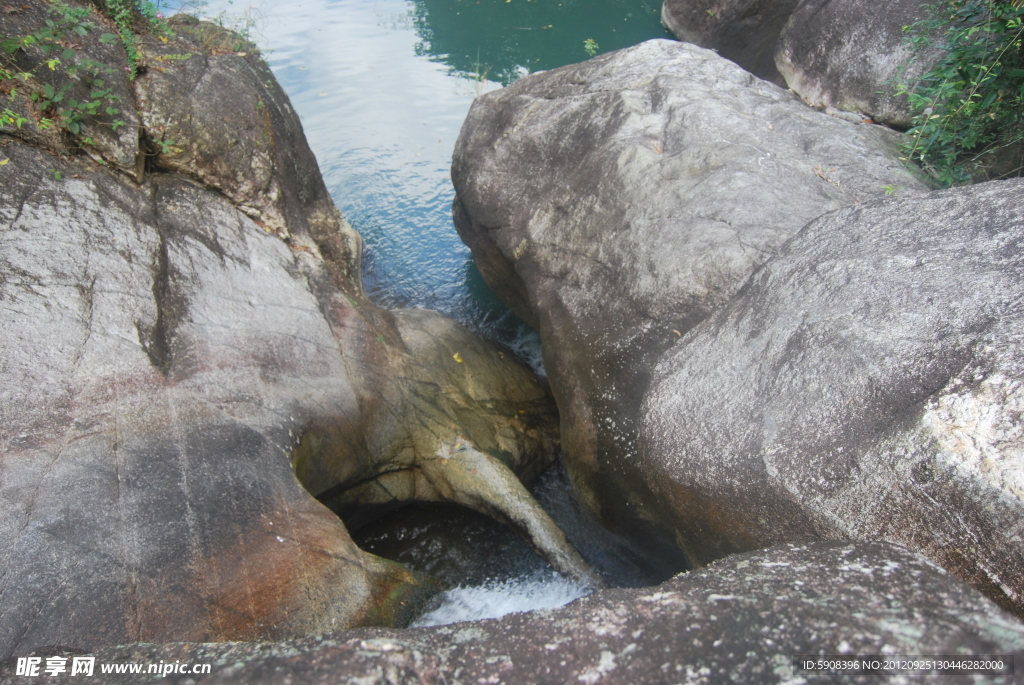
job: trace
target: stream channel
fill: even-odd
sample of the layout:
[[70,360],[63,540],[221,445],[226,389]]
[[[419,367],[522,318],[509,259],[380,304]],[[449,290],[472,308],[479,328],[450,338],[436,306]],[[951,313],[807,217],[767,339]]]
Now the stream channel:
[[[313,0],[293,2],[217,0],[212,2],[155,3],[165,15],[180,8],[247,34],[260,48],[298,113],[334,201],[365,242],[364,283],[368,295],[384,307],[422,307],[441,312],[513,352],[543,375],[539,338],[498,300],[481,278],[452,224],[451,153],[473,97],[507,85],[525,74],[586,60],[589,52],[601,53],[668,36],[659,21],[661,0]],[[587,593],[584,588],[555,574],[515,533],[488,518],[453,505],[411,505],[349,531],[362,548],[437,577],[453,588],[439,596],[414,625],[431,625],[498,616],[506,613],[559,606]],[[647,586],[661,580],[626,543],[591,522],[575,503],[563,468],[556,464],[534,487],[533,494],[610,586]]]

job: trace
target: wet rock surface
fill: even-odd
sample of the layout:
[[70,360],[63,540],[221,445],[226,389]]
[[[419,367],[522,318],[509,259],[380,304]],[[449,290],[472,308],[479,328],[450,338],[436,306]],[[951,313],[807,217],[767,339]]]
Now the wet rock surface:
[[[829,211],[882,196],[889,185],[910,196],[925,189],[896,160],[897,134],[877,127],[853,125],[809,109],[791,94],[754,77],[708,50],[670,41],[652,41],[587,62],[523,78],[511,86],[475,100],[456,146],[452,177],[458,194],[454,207],[456,225],[484,277],[513,310],[538,328],[544,345],[545,365],[561,414],[561,434],[569,474],[582,503],[607,523],[655,547],[658,511],[650,506],[650,487],[636,465],[635,420],[654,364],[680,337],[738,291],[751,272],[810,220]],[[658,552],[671,558],[671,543]]]
[[[165,680],[172,683],[334,683],[341,672],[351,682],[424,683],[602,683],[719,682],[727,673],[746,682],[798,682],[812,677],[797,670],[792,660],[798,655],[946,654],[951,655],[1024,655],[1024,625],[922,557],[894,545],[815,543],[735,556],[652,588],[602,591],[560,609],[506,616],[502,619],[403,631],[361,630],[277,644],[171,645],[133,645],[99,652],[97,662],[174,663],[211,663],[210,676],[168,675]],[[879,677],[832,675],[827,682],[875,682]],[[986,682],[1011,683],[1014,676],[986,676]],[[886,682],[917,682],[914,678],[895,675]]]
[[678,541],[696,563],[779,542],[843,538],[889,540],[920,551],[1017,614],[1024,613],[1024,458],[1021,448],[1022,337],[1024,332],[1022,261],[1024,182],[1014,179],[841,210],[810,223],[757,273],[738,296],[693,331],[660,361],[643,408],[640,453],[645,472],[674,518]]

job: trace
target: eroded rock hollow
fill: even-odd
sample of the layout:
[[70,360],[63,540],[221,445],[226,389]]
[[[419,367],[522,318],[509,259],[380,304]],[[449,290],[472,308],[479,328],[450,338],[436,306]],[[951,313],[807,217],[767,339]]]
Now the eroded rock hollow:
[[[182,19],[172,39],[139,38],[144,69],[130,82],[123,50],[99,42],[97,31],[82,38],[81,55],[112,62],[126,124],[113,136],[108,121],[85,122],[79,136],[45,130],[24,89],[11,102],[29,121],[1,132],[5,163],[0,169],[0,338],[3,342],[0,390],[3,586],[0,596],[0,655],[23,654],[44,644],[86,648],[132,641],[277,639],[369,624],[401,625],[436,586],[398,565],[359,551],[336,516],[312,496],[343,504],[438,500],[467,505],[516,526],[557,569],[594,586],[601,583],[522,485],[553,462],[558,444],[557,416],[549,393],[524,366],[452,321],[428,311],[388,312],[366,299],[360,281],[361,240],[333,206],[289,101],[260,57],[225,49],[222,28]],[[5,35],[29,34],[49,18],[44,2],[0,15]],[[14,56],[30,71],[42,58],[28,48]]]

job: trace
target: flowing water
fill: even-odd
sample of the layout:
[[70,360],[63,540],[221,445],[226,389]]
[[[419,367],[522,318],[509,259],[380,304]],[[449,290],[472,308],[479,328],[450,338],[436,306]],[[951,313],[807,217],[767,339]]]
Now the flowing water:
[[[276,2],[218,1],[184,6],[247,33],[259,44],[298,113],[336,205],[365,240],[364,283],[372,299],[386,307],[424,307],[444,313],[483,336],[508,347],[542,373],[538,337],[503,305],[483,282],[452,224],[450,208],[454,193],[449,174],[451,152],[473,97],[504,86],[526,74],[585,60],[589,50],[600,53],[633,45],[649,38],[668,37],[659,22],[660,0],[308,0]],[[584,591],[552,574],[514,534],[488,528],[466,512],[440,513],[446,527],[461,526],[470,542],[467,554],[501,561],[449,579],[463,588],[450,595],[450,605],[431,621],[460,620],[565,603]],[[585,556],[617,584],[637,584],[650,580],[632,562],[616,561],[616,542],[592,530],[576,534]],[[437,546],[424,542],[392,557],[421,568],[436,563]],[[570,498],[564,475],[549,476],[540,486],[552,490],[545,506],[564,509]],[[391,534],[377,526],[378,534],[413,538],[417,525],[393,521]],[[162,2],[160,9],[168,14],[184,4]],[[556,518],[561,525],[589,526],[582,519],[574,523]],[[372,548],[375,543],[364,536],[360,543]]]
[[[436,598],[427,611],[414,625],[432,625],[500,616],[508,612],[557,607],[586,594],[588,589],[557,574],[508,528],[487,517],[454,505],[414,505],[405,507],[352,531],[353,538],[363,549],[400,562],[438,578],[452,588]],[[559,463],[547,471],[530,491],[593,568],[613,587],[651,585],[666,579],[645,563],[643,556],[626,541],[595,524],[583,511],[573,496],[565,471]]]

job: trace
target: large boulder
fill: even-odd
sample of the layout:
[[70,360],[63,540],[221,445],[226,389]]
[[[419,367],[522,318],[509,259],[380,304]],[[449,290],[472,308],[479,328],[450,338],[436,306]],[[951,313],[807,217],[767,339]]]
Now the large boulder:
[[[557,421],[552,398],[527,369],[449,320],[429,312],[387,312],[365,299],[359,280],[359,239],[330,201],[293,109],[257,56],[183,50],[198,46],[187,37],[169,40],[166,49],[141,48],[149,64],[136,81],[146,127],[161,113],[181,111],[163,101],[193,88],[189,125],[175,130],[182,153],[162,149],[140,182],[128,167],[78,154],[80,141],[64,135],[41,140],[29,129],[0,137],[5,162],[0,168],[0,342],[0,550],[0,655],[21,654],[48,643],[83,649],[129,641],[277,639],[357,625],[402,624],[433,586],[397,565],[359,551],[336,516],[312,497],[348,505],[379,504],[388,485],[388,504],[414,499],[457,501],[514,524],[561,570],[594,585],[601,584],[515,475],[532,478],[557,457]],[[229,154],[231,129],[203,119],[203,112],[222,112],[218,89],[202,87],[203,79],[225,80],[236,73],[233,94],[239,146],[258,145],[244,135],[274,139],[256,166],[218,167],[216,156]],[[142,139],[170,144],[163,129],[146,129]]]
[[1024,180],[989,183],[912,198],[870,203],[829,214],[808,225],[751,279],[741,293],[662,357],[642,409],[640,459],[665,508],[671,512],[678,541],[696,563],[780,542],[828,539],[888,540],[916,549],[1016,613],[1024,614],[1024,365],[1020,350],[1024,337]]
[[[163,682],[202,685],[237,683],[336,683],[342,673],[347,682],[459,685],[484,682],[496,685],[590,683],[635,685],[639,683],[720,682],[871,682],[886,674],[889,682],[918,682],[907,670],[883,669],[893,655],[1002,656],[1003,667],[978,677],[996,685],[1014,682],[1013,670],[1024,656],[1024,625],[917,554],[887,544],[816,544],[800,547],[788,546],[737,556],[649,589],[605,590],[560,609],[506,616],[501,619],[406,631],[361,630],[284,643],[200,645],[133,645],[102,651],[96,657],[97,664],[167,664]],[[846,661],[848,670],[818,674],[801,667],[799,656]],[[874,654],[883,668],[872,672],[860,665]],[[106,683],[136,682],[138,676],[107,676]],[[192,668],[209,665],[209,674],[192,674]],[[65,675],[54,683],[74,683],[77,678]]]
[[783,85],[783,79],[776,67],[775,58],[776,45],[780,34],[800,0],[663,0],[661,22],[678,38],[715,51],[759,77]]
[[582,502],[607,524],[653,544],[659,513],[637,464],[635,420],[654,364],[679,338],[737,292],[752,271],[809,221],[823,213],[883,196],[887,188],[910,196],[924,189],[898,162],[895,147],[900,135],[878,127],[851,124],[810,109],[790,93],[758,79],[710,51],[686,43],[658,40],[560,69],[525,77],[508,88],[476,98],[457,142],[452,169],[456,228],[472,250],[481,274],[514,311],[538,329],[544,346],[544,362],[561,414],[561,433],[568,471]]
[[347,625],[401,620],[388,596],[411,600],[418,582],[402,568],[362,553],[350,540],[339,519],[305,492],[293,476],[288,457],[297,434],[314,418],[358,413],[357,399],[335,339],[289,247],[255,225],[217,195],[172,177],[155,177],[137,189],[86,163],[68,163],[22,144],[5,146],[10,162],[0,169],[0,296],[4,301],[0,439],[0,534],[5,590],[0,601],[0,654],[9,655],[51,643],[83,648],[136,640],[281,638]]
[[927,10],[921,0],[896,0],[886,3],[881,11],[875,3],[858,0],[803,0],[794,10],[779,37],[774,61],[787,85],[813,105],[863,113],[878,122],[906,129],[912,123],[906,95],[897,95],[902,84],[913,85],[935,60],[935,50],[916,55],[902,28],[925,18]]

